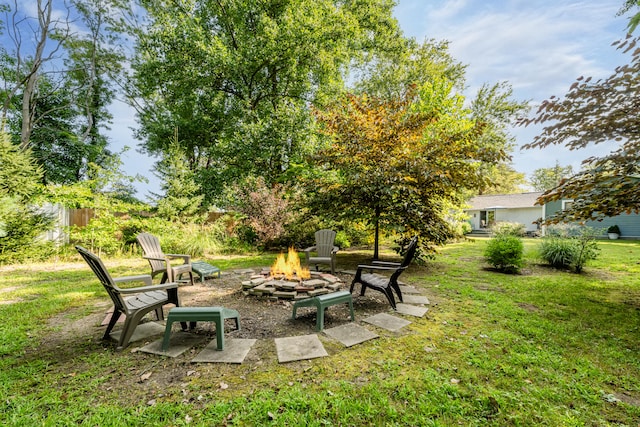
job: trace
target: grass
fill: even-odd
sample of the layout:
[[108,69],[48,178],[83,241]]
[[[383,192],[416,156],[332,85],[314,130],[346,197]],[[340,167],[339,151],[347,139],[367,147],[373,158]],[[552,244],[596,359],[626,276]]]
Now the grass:
[[[113,347],[88,337],[58,348],[47,344],[49,338],[59,325],[104,309],[107,300],[100,285],[80,262],[62,266],[47,264],[0,268],[0,380],[0,424],[21,426],[78,424],[114,426],[127,425],[426,425],[500,425],[637,426],[640,414],[640,242],[602,241],[600,257],[586,266],[583,275],[559,271],[538,265],[535,255],[537,240],[525,240],[526,264],[521,275],[507,275],[489,271],[482,255],[487,242],[482,239],[445,246],[426,266],[412,266],[402,278],[419,289],[433,301],[427,317],[412,320],[407,334],[380,334],[381,338],[347,349],[329,346],[330,357],[286,364],[196,365],[141,353],[113,352]],[[269,264],[275,255],[224,258],[213,260],[222,270]],[[114,275],[134,274],[148,268],[140,259],[106,260]],[[154,376],[138,381],[142,375],[169,369],[176,377],[169,385],[154,383]],[[354,266],[368,254],[340,252],[339,267]]]

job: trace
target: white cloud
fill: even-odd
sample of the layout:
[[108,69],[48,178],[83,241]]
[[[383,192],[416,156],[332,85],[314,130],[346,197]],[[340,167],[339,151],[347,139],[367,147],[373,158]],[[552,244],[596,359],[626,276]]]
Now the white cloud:
[[[567,0],[445,0],[426,2],[422,0],[400,0],[396,14],[405,33],[419,40],[431,38],[449,40],[451,53],[455,59],[467,65],[467,80],[470,96],[484,83],[508,81],[514,89],[515,98],[538,103],[552,95],[562,96],[578,76],[606,77],[625,60],[610,44],[625,35],[626,18],[615,16],[622,3],[618,0],[585,1]],[[608,153],[607,147],[599,146],[589,150],[569,151],[562,147],[514,152],[514,165],[517,170],[529,174],[536,168],[553,166],[557,160],[562,165],[571,165],[578,171],[581,160],[595,154]],[[542,128],[515,128],[513,132],[519,145],[529,142]]]

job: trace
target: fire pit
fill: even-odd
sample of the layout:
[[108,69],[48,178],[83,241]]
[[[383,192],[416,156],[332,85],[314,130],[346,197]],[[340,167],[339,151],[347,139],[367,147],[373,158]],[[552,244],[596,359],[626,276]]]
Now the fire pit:
[[293,300],[298,300],[338,291],[342,284],[339,278],[331,274],[316,272],[310,272],[308,268],[302,267],[297,253],[294,248],[290,248],[287,255],[280,254],[272,266],[264,269],[259,273],[252,276],[249,280],[242,282],[243,291],[247,294],[266,298],[272,300],[284,299]]

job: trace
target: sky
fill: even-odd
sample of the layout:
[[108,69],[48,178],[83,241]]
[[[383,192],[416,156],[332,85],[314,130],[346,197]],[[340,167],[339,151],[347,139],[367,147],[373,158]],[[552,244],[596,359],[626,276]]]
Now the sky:
[[[451,54],[459,62],[466,65],[467,88],[465,93],[470,99],[482,84],[506,81],[512,85],[515,100],[530,102],[534,113],[538,104],[553,95],[562,96],[578,76],[591,76],[595,79],[604,78],[612,74],[616,66],[626,63],[628,59],[611,45],[614,41],[624,38],[628,17],[616,17],[617,13],[624,1],[618,0],[398,0],[394,13],[405,35],[421,42],[427,39],[448,40]],[[516,143],[512,164],[515,170],[529,177],[535,169],[554,166],[556,162],[563,166],[571,165],[578,172],[582,160],[593,155],[604,155],[614,148],[605,144],[577,151],[569,151],[561,147],[549,147],[544,149],[520,150],[520,146],[532,141],[533,137],[541,132],[541,127],[511,128]],[[132,147],[123,157],[125,172],[132,174],[138,173],[149,178],[150,184],[138,184],[138,197],[145,200],[150,190],[159,194],[158,179],[150,172],[156,159],[136,152],[137,143],[130,129],[136,125],[133,113],[124,104],[117,103],[113,105],[114,121],[110,135],[113,151],[125,145]]]

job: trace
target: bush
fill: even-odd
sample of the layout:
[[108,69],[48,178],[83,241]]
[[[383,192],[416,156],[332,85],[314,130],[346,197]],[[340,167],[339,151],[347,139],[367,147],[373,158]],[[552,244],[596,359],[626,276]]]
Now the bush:
[[[12,205],[12,209],[6,209],[2,218],[3,225],[0,235],[0,264],[9,264],[30,261],[40,261],[46,259],[55,253],[56,249],[55,244],[42,239],[41,235],[52,227],[53,219],[50,215],[20,204]],[[1,199],[5,203],[9,198]],[[4,204],[3,208],[8,207]]]
[[504,236],[502,235],[521,237],[525,236],[526,232],[525,225],[520,223],[504,222],[498,222],[492,226],[491,230],[495,236]]
[[618,225],[613,225],[609,227],[608,226],[607,233],[612,233],[620,235],[621,234],[620,229]]
[[572,239],[553,236],[548,237],[544,237],[539,246],[539,255],[546,263],[555,268],[561,269],[568,268],[571,266],[573,258],[574,247]]
[[488,245],[485,251],[485,255],[487,262],[499,270],[508,273],[517,273],[523,265],[523,257],[524,247],[521,239],[512,235],[499,235],[489,241]]
[[547,236],[543,238],[539,248],[539,253],[541,258],[550,265],[556,268],[571,268],[577,273],[581,272],[588,261],[596,259],[599,251],[596,240],[598,231],[589,227],[578,227],[574,226],[563,229],[555,229]]

